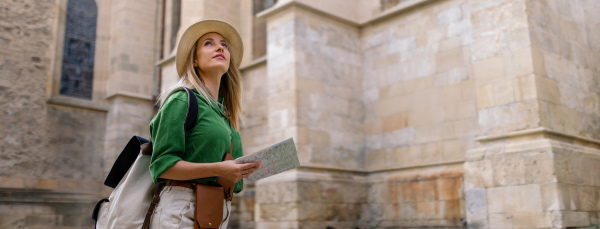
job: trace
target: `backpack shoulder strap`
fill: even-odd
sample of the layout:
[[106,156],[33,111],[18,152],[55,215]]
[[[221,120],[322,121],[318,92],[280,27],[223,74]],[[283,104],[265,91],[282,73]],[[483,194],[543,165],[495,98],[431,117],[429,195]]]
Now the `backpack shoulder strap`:
[[[141,149],[143,154],[148,155],[152,154],[152,147],[149,147],[150,141],[138,136],[133,136],[126,146],[116,159],[108,175],[105,180],[104,185],[115,188],[125,175],[137,158]],[[186,135],[193,130],[197,123],[199,111],[198,101],[195,93],[186,87],[182,87],[174,90],[171,93],[181,90],[186,90],[188,97],[188,103],[186,116],[184,126],[185,133]]]
[[186,135],[192,131],[196,125],[197,124],[198,114],[198,110],[199,108],[197,98],[194,92],[193,92],[189,89],[185,87],[182,88],[187,92],[188,98],[188,103],[186,116],[184,126],[184,128]]

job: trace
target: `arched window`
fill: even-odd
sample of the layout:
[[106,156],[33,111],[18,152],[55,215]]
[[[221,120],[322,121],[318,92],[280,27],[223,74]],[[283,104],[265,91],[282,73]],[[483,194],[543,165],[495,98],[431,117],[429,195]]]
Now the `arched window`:
[[60,94],[75,97],[88,99],[92,98],[94,59],[97,17],[97,7],[94,0],[69,0],[67,6],[65,33],[61,76],[60,89]]

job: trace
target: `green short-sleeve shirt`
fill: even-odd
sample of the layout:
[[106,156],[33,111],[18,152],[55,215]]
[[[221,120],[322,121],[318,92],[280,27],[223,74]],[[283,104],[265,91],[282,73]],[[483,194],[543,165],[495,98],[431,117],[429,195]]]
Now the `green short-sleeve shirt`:
[[[182,160],[190,162],[201,163],[212,163],[222,161],[223,156],[230,151],[231,141],[233,141],[232,157],[237,158],[243,155],[243,152],[239,133],[232,127],[230,127],[226,117],[222,110],[215,104],[211,102],[214,106],[209,106],[209,102],[199,95],[196,90],[193,90],[198,99],[199,107],[199,112],[197,124],[187,137],[185,136],[184,125],[187,109],[188,102],[187,93],[184,91],[179,91],[172,94],[165,102],[158,113],[150,123],[150,133],[153,147],[153,151],[151,159],[150,170],[154,183],[161,183],[167,180],[159,178],[164,172],[178,161]],[[203,183],[214,183],[217,177],[209,177],[192,180]],[[244,185],[241,180],[235,184],[234,192],[237,193],[241,191]]]

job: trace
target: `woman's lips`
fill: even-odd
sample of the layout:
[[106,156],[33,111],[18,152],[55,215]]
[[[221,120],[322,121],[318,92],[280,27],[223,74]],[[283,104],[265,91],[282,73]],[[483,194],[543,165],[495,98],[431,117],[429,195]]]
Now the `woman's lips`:
[[216,58],[221,58],[225,60],[225,56],[222,54],[218,54],[214,56],[213,59]]

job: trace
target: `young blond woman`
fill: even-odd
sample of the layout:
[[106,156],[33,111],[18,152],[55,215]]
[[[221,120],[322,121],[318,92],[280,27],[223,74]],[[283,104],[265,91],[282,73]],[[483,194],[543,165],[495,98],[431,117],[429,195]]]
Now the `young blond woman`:
[[[153,148],[150,170],[154,183],[167,183],[160,195],[160,201],[152,216],[150,228],[194,228],[194,212],[196,203],[193,189],[183,184],[194,183],[208,185],[214,185],[218,176],[235,182],[234,194],[240,192],[244,186],[241,179],[246,177],[259,167],[259,163],[236,164],[233,160],[222,161],[224,154],[231,152],[234,158],[242,156],[242,145],[238,131],[240,127],[242,82],[241,75],[238,69],[243,53],[243,46],[241,38],[233,26],[225,22],[217,20],[202,20],[186,29],[179,42],[176,57],[176,67],[180,80],[172,89],[183,87],[192,88],[198,100],[199,112],[196,127],[186,135],[183,128],[188,104],[188,99],[185,90],[161,95],[161,100],[165,100],[158,113],[150,123],[150,131]],[[227,228],[229,217],[231,201],[224,200],[223,217],[220,228]]]

